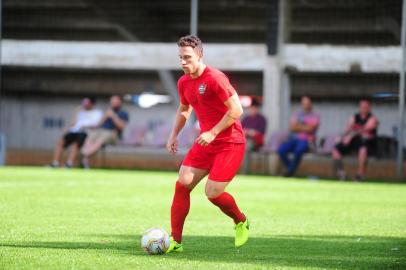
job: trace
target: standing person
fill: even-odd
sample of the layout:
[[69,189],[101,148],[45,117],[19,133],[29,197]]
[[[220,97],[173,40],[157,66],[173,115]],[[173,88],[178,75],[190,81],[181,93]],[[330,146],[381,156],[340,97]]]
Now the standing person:
[[[312,102],[309,96],[303,96],[301,99],[301,109],[293,114],[290,120],[290,131],[291,133],[288,140],[279,147],[278,152],[280,158],[287,169],[285,175],[287,177],[293,176],[299,164],[304,153],[308,152],[311,146],[315,143],[316,133],[320,123],[319,113],[313,112]],[[288,153],[293,153],[293,160],[288,157]]]
[[50,166],[53,167],[59,167],[62,154],[63,150],[71,146],[70,152],[68,156],[67,160],[64,165],[67,169],[73,167],[75,159],[87,136],[88,129],[92,128],[97,126],[102,116],[102,112],[93,108],[94,107],[95,99],[93,98],[84,98],[82,101],[81,107],[78,108],[75,113],[68,131],[64,133],[63,137],[59,139],[55,147],[54,151],[53,160]]
[[249,107],[248,114],[242,121],[242,125],[246,139],[246,143],[245,156],[242,168],[242,172],[245,174],[249,172],[250,164],[250,153],[256,151],[263,145],[267,122],[265,117],[261,114],[260,109],[260,104],[257,99],[253,99],[251,106]]
[[178,150],[177,137],[194,108],[201,130],[200,134],[182,162],[175,187],[175,191],[171,208],[171,225],[172,233],[171,244],[167,252],[175,251],[179,252],[183,251],[182,234],[184,223],[190,207],[190,193],[203,178],[208,175],[208,179],[206,183],[205,192],[209,200],[234,221],[235,225],[235,247],[243,246],[248,239],[248,233],[249,225],[248,220],[238,207],[234,199],[225,189],[235,176],[243,158],[245,146],[245,140],[239,118],[243,113],[239,98],[235,90],[231,85],[227,77],[221,71],[205,65],[202,60],[203,56],[202,42],[197,36],[184,36],[178,40],[179,56],[182,68],[185,74],[178,80],[178,88],[180,100],[173,129],[167,143],[167,150],[174,155]]
[[340,180],[346,180],[346,173],[342,161],[343,155],[353,151],[357,151],[358,157],[358,169],[354,180],[362,180],[365,175],[367,160],[368,155],[376,144],[376,138],[379,122],[376,116],[371,113],[371,106],[369,100],[361,100],[359,103],[359,112],[349,118],[345,132],[340,141],[335,147],[332,152],[332,156],[337,176]]
[[113,95],[110,99],[110,107],[106,111],[103,116],[97,128],[90,131],[83,147],[82,152],[82,166],[85,168],[89,168],[89,164],[88,161],[89,157],[96,153],[103,145],[108,144],[114,144],[121,135],[129,119],[128,113],[122,108],[122,98],[117,95]]

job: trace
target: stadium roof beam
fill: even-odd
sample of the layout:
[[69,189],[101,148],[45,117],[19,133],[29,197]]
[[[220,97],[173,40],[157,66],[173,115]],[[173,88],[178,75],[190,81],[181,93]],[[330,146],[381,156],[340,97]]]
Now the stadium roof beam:
[[[79,42],[3,40],[1,50],[2,56],[1,65],[31,67],[48,67],[94,69],[131,70],[156,70],[158,65],[161,69],[174,70],[179,70],[176,44],[169,43],[115,42]],[[354,72],[377,73],[398,73],[401,59],[401,49],[397,46],[374,47],[370,46],[345,46],[286,44],[283,49],[281,65],[291,71],[304,72],[335,72],[343,73]],[[265,66],[266,46],[261,44],[205,44],[205,58],[207,63],[222,69],[232,71],[263,71]]]

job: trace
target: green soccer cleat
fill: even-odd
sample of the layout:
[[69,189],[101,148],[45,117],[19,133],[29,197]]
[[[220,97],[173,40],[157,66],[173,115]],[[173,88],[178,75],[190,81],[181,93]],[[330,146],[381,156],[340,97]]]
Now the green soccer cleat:
[[246,220],[237,224],[236,224],[235,228],[236,232],[235,237],[235,245],[236,247],[240,247],[245,244],[248,240],[249,222],[247,217]]
[[183,245],[180,243],[179,243],[176,241],[171,237],[170,241],[170,245],[167,251],[166,252],[166,253],[175,252],[183,252]]

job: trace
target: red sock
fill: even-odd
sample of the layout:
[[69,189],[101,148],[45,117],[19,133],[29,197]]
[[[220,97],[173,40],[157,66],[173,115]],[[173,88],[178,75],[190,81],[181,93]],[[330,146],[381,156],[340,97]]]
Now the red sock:
[[189,211],[190,205],[190,194],[191,190],[179,182],[176,182],[175,193],[173,199],[171,210],[171,223],[172,235],[173,239],[179,243],[183,242],[182,241],[182,234],[184,222]]
[[230,217],[234,220],[235,224],[237,224],[246,220],[246,218],[242,212],[239,209],[234,199],[229,193],[225,192],[222,193],[222,194],[215,198],[209,198],[210,201],[214,204],[219,207],[221,211]]

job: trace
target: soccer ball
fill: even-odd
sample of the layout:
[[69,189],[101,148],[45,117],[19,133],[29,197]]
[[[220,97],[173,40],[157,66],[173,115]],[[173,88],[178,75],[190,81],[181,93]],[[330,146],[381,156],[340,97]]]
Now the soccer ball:
[[148,230],[142,235],[141,242],[141,246],[148,254],[153,255],[160,255],[165,253],[168,249],[170,245],[170,242],[169,235],[164,229],[158,228],[152,228]]

